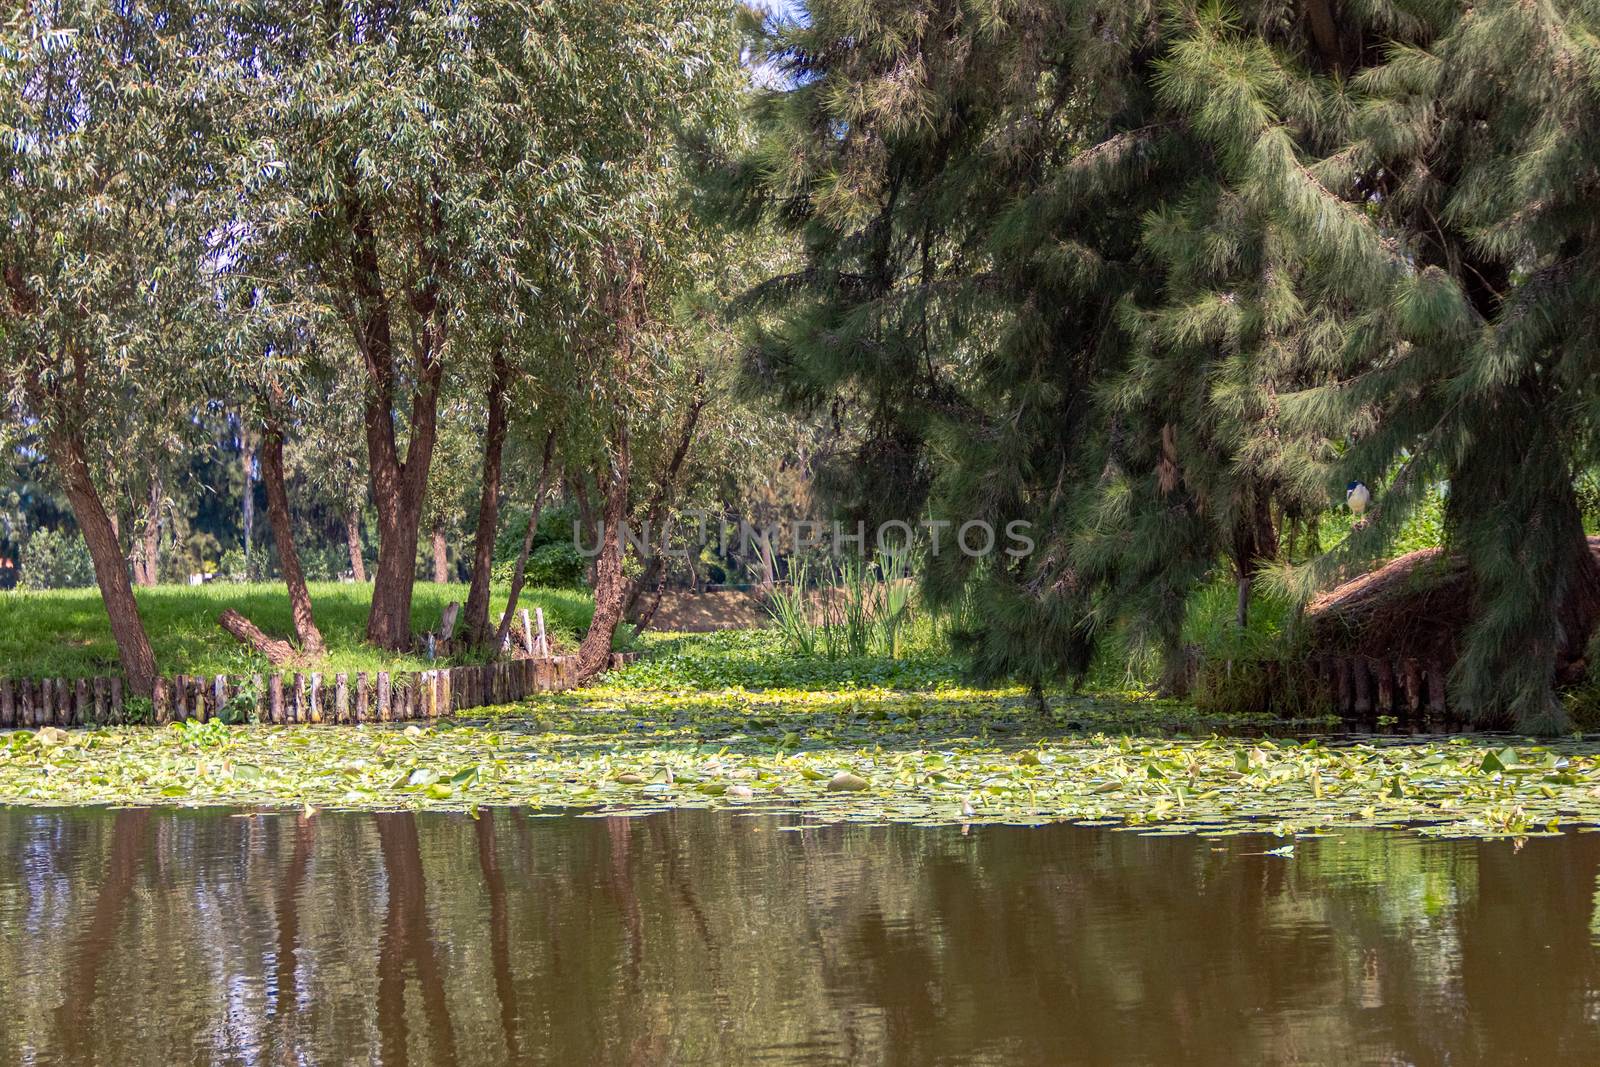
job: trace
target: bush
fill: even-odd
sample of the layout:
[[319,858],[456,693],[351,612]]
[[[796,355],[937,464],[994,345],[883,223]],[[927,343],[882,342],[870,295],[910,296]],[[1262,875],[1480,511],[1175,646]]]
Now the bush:
[[18,584],[20,588],[36,590],[82,588],[96,585],[92,560],[83,538],[76,531],[68,532],[41,528],[30,535],[21,553],[21,565]]
[[[580,588],[584,586],[588,560],[580,554],[573,540],[573,524],[576,512],[572,506],[543,510],[534,538],[527,566],[526,581],[528,585],[552,588]],[[527,527],[528,513],[523,510],[512,514],[497,538],[491,575],[494,583],[503,589],[508,584]]]

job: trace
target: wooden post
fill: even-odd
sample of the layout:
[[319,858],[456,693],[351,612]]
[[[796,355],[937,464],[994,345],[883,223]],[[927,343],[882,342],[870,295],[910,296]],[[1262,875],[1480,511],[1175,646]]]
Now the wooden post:
[[213,713],[216,717],[220,718],[229,701],[228,683],[226,675],[219,675],[214,677],[212,686],[213,694]]
[[268,679],[268,716],[270,721],[275,724],[283,724],[287,721],[285,708],[283,674],[274,672]]
[[190,699],[191,717],[197,721],[204,722],[208,716],[208,709],[206,705],[207,687],[203,676],[189,676],[188,681],[190,688]]
[[16,711],[13,680],[9,678],[0,678],[0,728],[10,728],[16,726]]
[[48,725],[52,716],[54,703],[54,679],[46,678],[40,682],[40,698],[34,709],[33,725],[37,726]]
[[154,682],[151,700],[151,716],[149,722],[164,723],[170,719],[170,683],[166,678],[158,676]]
[[377,675],[377,720],[383,722],[391,721],[391,683],[389,673],[380,671]]
[[1334,679],[1335,709],[1341,714],[1351,712],[1353,704],[1352,687],[1348,662],[1346,656],[1340,655],[1335,658],[1333,663]]
[[266,699],[265,680],[261,674],[252,674],[252,685],[255,696],[254,700],[253,711],[257,722],[265,721]]
[[453,713],[454,709],[453,701],[454,697],[451,681],[452,672],[450,668],[443,668],[438,673],[439,703],[442,715],[448,716]]
[[94,722],[94,713],[90,701],[88,680],[80,677],[75,682],[75,707],[73,717],[73,721],[80,725]]
[[309,706],[308,704],[309,716],[306,721],[315,724],[319,724],[323,721],[322,708],[322,677],[320,672],[314,672],[310,675]]
[[354,717],[355,723],[363,723],[370,720],[368,678],[367,672],[357,672],[356,679],[356,699]]
[[341,725],[350,723],[350,709],[347,673],[338,673],[335,678],[334,720]]
[[173,693],[173,709],[170,718],[174,721],[182,721],[187,718],[188,712],[187,678],[180,674],[174,677],[172,685]]
[[34,709],[34,701],[33,684],[31,679],[24,678],[20,680],[20,718],[16,725],[27,727],[33,725]]
[[537,637],[539,653],[541,656],[548,657],[550,652],[546,631],[544,615],[541,606],[535,609],[537,625]]
[[535,642],[535,636],[533,632],[529,608],[523,607],[520,611],[523,635],[523,645],[525,653],[530,657],[534,654]]
[[1353,709],[1358,714],[1369,714],[1373,709],[1370,687],[1370,675],[1366,658],[1358,656],[1352,656],[1349,663],[1354,697]]
[[1396,708],[1395,676],[1389,660],[1383,657],[1375,661],[1374,668],[1377,686],[1377,710],[1381,713],[1388,713]]
[[113,676],[110,682],[111,694],[110,692],[111,714],[112,721],[119,724],[124,721],[123,690],[121,676]]
[[1428,708],[1430,713],[1441,714],[1445,712],[1447,707],[1446,694],[1446,681],[1445,672],[1438,660],[1428,662],[1427,671]]
[[110,721],[109,702],[109,679],[104,676],[97,676],[93,681],[93,709],[94,721],[98,724],[105,724]]
[[1423,691],[1422,669],[1416,658],[1406,658],[1402,663],[1401,671],[1405,705],[1406,710],[1415,714],[1421,707]]

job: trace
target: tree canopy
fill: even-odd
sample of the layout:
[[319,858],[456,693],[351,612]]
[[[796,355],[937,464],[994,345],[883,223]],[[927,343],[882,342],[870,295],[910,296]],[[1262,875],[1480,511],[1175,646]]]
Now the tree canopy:
[[[1242,624],[1253,577],[1264,574],[1300,596],[1373,557],[1435,486],[1447,485],[1446,540],[1467,562],[1474,592],[1451,687],[1456,703],[1482,717],[1553,730],[1564,716],[1552,690],[1582,668],[1600,591],[1573,484],[1594,461],[1595,139],[1597,9],[1593,4],[1275,3],[1106,4],[1087,0],[914,0],[865,4],[818,1],[798,20],[768,19],[753,27],[754,46],[778,77],[756,105],[760,141],[717,175],[732,219],[786,227],[806,251],[803,267],[755,289],[750,368],[796,409],[849,403],[872,428],[845,479],[844,501],[858,510],[1031,521],[1042,536],[1034,555],[1002,566],[947,554],[931,569],[929,590],[947,602],[976,597],[983,622],[967,638],[981,666],[1032,678],[1081,675],[1110,623],[1122,623],[1163,651],[1169,687],[1182,688],[1184,604],[1222,559],[1237,573]],[[1290,554],[1280,542],[1340,499],[1348,479],[1378,487],[1375,513],[1329,550]]]

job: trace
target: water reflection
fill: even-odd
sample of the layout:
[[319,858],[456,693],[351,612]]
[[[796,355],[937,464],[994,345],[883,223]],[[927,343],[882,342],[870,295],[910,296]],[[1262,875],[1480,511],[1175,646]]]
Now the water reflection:
[[0,812],[0,1063],[503,1064],[528,1062],[1125,1063],[1312,1061],[1436,1063],[1593,1062],[1600,1047],[1600,958],[1593,943],[1600,836],[1583,834],[1512,844],[1430,841],[1383,831],[1301,841],[1292,860],[1260,854],[1275,842],[1240,837],[1219,842],[1072,828],[974,830],[842,827],[789,832],[781,820],[686,812],[631,819],[540,818],[509,810],[462,816],[122,812]]

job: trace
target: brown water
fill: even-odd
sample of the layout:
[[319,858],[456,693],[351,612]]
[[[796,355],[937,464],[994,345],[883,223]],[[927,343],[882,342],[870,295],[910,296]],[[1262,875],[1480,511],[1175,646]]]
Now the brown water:
[[1371,830],[1300,842],[1292,859],[1261,855],[1273,839],[1154,837],[1077,827],[949,829],[838,827],[783,832],[784,820],[686,812],[635,819],[537,818],[504,809],[482,817],[122,811],[0,813],[0,1063],[215,1064],[786,1063],[1591,1063],[1600,1061],[1600,962],[1594,928],[1600,834],[1493,843],[1435,841]]

